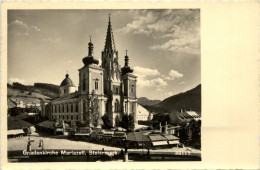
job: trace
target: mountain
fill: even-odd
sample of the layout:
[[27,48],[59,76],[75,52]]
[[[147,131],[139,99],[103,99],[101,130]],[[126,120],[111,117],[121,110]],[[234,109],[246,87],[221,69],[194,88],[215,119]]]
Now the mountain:
[[194,111],[201,112],[201,84],[192,89],[183,93],[180,93],[167,98],[157,104],[152,105],[148,105],[144,106],[145,108],[151,112],[159,113],[163,113],[175,111],[180,111],[180,109],[192,110]]
[[43,83],[36,83],[32,86],[33,85],[24,85],[20,83],[16,82],[15,82],[11,85],[12,84],[7,84],[8,90],[8,97],[23,96],[27,96],[32,97],[33,95],[37,95],[33,97],[40,98],[46,98],[44,97],[54,98],[58,97],[59,93],[59,86],[51,84]]
[[191,110],[199,112],[201,112],[201,84],[192,89],[183,93],[178,94],[167,98],[155,106],[161,108],[162,108],[170,112],[173,111],[178,111],[181,109]]
[[[16,83],[11,84],[7,84],[7,95],[8,101],[24,101],[22,102],[26,104],[33,103],[40,103],[42,99],[49,100],[50,100],[53,98],[58,97],[59,90],[59,86],[53,85],[54,84],[39,83],[35,83],[33,86],[29,85],[25,85],[16,82]],[[10,104],[13,102],[8,102],[8,107],[12,107]]]
[[150,100],[145,97],[142,97],[138,98],[138,102],[137,100],[138,104],[139,104],[143,106],[146,106],[155,105],[161,102],[160,100]]

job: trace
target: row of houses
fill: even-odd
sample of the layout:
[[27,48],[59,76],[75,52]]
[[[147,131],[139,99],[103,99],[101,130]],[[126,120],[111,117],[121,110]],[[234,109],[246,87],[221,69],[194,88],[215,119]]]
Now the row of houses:
[[41,103],[34,102],[30,102],[26,103],[21,100],[15,99],[13,99],[9,98],[7,103],[8,107],[8,108],[12,108],[16,107],[21,108],[33,108],[37,107],[35,108],[41,109]]

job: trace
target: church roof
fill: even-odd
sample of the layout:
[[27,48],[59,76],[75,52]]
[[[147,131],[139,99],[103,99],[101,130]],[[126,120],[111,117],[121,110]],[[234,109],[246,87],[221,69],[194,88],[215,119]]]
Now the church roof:
[[73,82],[69,77],[69,73],[68,75],[67,73],[65,79],[61,82],[60,87],[65,86],[75,86]]
[[79,98],[80,95],[79,92],[75,92],[67,96],[65,96],[59,97],[51,101],[54,102],[59,101],[63,101],[72,99]]
[[117,51],[116,50],[114,39],[112,28],[111,22],[110,19],[110,13],[109,15],[109,19],[107,31],[106,38],[105,46],[105,50]]

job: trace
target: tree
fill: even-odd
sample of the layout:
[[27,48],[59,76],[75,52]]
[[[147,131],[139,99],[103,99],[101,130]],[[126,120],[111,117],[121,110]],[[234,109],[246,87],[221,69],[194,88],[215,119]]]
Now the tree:
[[115,123],[116,127],[120,126],[120,119],[118,115],[117,115],[115,119]]
[[108,129],[110,129],[112,126],[112,122],[108,114],[107,113],[102,116],[103,124],[103,128]]
[[99,126],[97,125],[102,125],[102,121],[99,107],[99,101],[97,95],[96,95],[94,90],[93,90],[91,95],[88,100],[88,107],[89,105],[88,109],[87,122],[86,120],[87,124],[91,125],[91,124],[95,127]]
[[127,117],[129,117],[128,120],[129,121],[128,125],[128,129],[133,130],[135,127],[134,115],[132,114],[131,114]]
[[129,125],[129,119],[128,115],[124,115],[122,118],[121,122],[119,123],[122,128],[128,129]]
[[128,116],[129,115],[124,115],[122,118],[121,122],[119,123],[121,127],[131,131],[132,130],[135,128],[134,116],[135,115],[131,114]]

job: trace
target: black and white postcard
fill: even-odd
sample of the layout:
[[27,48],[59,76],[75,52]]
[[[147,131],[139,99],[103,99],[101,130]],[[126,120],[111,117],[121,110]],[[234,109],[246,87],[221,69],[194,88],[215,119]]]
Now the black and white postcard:
[[[6,164],[11,165],[22,166],[28,163],[57,163],[57,166],[69,162],[76,167],[78,164],[94,162],[98,164],[116,162],[123,166],[139,162],[151,169],[151,164],[160,165],[170,168],[174,168],[175,163],[185,164],[185,162],[206,167],[205,162],[214,158],[214,150],[218,150],[225,157],[221,147],[226,147],[226,153],[233,155],[233,151],[245,147],[237,143],[238,131],[231,127],[248,131],[254,127],[240,123],[250,119],[241,116],[244,106],[238,104],[242,99],[242,85],[237,85],[230,89],[231,85],[248,77],[239,77],[245,73],[240,73],[238,66],[243,64],[245,52],[239,42],[229,39],[244,29],[239,28],[241,23],[248,22],[246,29],[251,31],[250,20],[242,17],[240,23],[236,23],[237,19],[226,21],[220,20],[222,13],[209,5],[203,6],[203,3],[175,6],[171,3],[155,3],[163,7],[150,4],[140,3],[141,7],[135,8],[128,5],[107,7],[103,9],[90,3],[91,7],[84,3],[74,3],[70,9],[64,2],[65,8],[61,8],[62,2],[50,7],[35,8],[31,5],[11,8],[5,4],[2,26],[6,26],[2,43],[5,47],[2,57],[2,62],[6,77],[2,83],[2,99],[7,107],[2,110],[1,124],[5,122],[1,138],[5,138]],[[213,29],[227,38],[226,42],[231,50],[226,52],[226,46],[216,34],[209,37]],[[233,138],[234,142],[216,137],[221,133],[226,137]],[[224,32],[221,23],[230,24],[232,29],[237,26],[237,30],[229,30],[228,26],[224,25]],[[245,14],[255,16],[248,11],[253,3],[248,3]],[[225,53],[233,55],[225,60],[221,54]],[[228,7],[231,13],[236,13],[239,5],[234,10]],[[248,100],[243,102],[248,105],[253,103]],[[247,116],[253,108],[248,108]],[[244,164],[249,167],[256,164]],[[227,7],[223,4],[224,13]],[[215,25],[210,25],[214,19]],[[232,115],[225,115],[228,111]],[[254,93],[248,90],[249,95]],[[248,139],[254,139],[250,135]],[[221,91],[224,87],[226,91]]]

